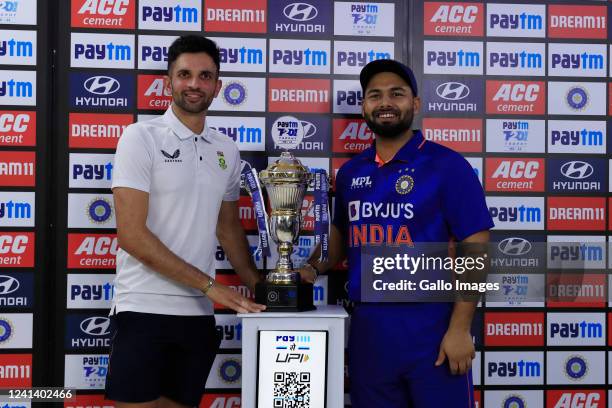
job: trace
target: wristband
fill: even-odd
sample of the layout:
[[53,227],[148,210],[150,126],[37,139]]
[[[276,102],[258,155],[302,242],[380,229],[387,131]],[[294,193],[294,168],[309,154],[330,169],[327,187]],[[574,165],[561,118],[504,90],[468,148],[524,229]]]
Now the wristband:
[[306,265],[310,266],[315,272],[315,281],[317,277],[318,278],[321,273],[320,272],[318,268],[310,263],[307,262]]
[[208,282],[201,290],[201,292],[205,295],[207,295],[207,292],[213,287],[215,282],[214,279],[213,279],[209,277],[209,281]]

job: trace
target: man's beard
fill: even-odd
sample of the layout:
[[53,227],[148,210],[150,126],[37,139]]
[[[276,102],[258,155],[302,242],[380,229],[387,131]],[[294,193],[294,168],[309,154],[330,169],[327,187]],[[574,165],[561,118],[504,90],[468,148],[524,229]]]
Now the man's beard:
[[[204,112],[208,109],[212,102],[212,98],[207,97],[207,95],[201,92],[197,92],[203,96],[198,103],[191,103],[187,101],[183,93],[174,92],[172,90],[173,102],[180,108],[186,112],[195,114],[199,114]],[[191,91],[196,92],[198,91]]]
[[412,112],[407,113],[404,118],[395,123],[381,124],[376,121],[375,116],[377,113],[376,111],[369,115],[364,115],[364,118],[368,126],[377,136],[382,138],[393,139],[397,138],[407,130],[411,128],[414,116]]

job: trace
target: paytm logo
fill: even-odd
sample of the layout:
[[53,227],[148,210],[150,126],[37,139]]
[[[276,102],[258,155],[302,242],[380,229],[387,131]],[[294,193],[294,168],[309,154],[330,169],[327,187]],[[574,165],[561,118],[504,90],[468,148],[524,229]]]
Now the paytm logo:
[[521,360],[517,361],[499,362],[489,362],[487,366],[488,373],[488,377],[496,376],[509,378],[516,377],[537,377],[541,376],[541,363],[537,361]]
[[605,77],[607,74],[607,47],[603,44],[574,44],[550,43],[548,49],[549,60],[548,75],[553,76],[571,76],[584,78],[589,77]]
[[133,69],[135,60],[134,43],[134,36],[125,34],[71,33],[71,67],[100,68],[116,68]]
[[424,73],[429,74],[477,74],[482,75],[483,71],[483,42],[477,42],[437,41],[424,41]]
[[70,188],[110,188],[111,184],[114,158],[113,154],[90,154],[70,153],[70,168],[71,170],[69,184]]
[[485,366],[486,370],[485,385],[492,385],[507,384],[509,380],[516,385],[543,384],[543,352],[492,352],[490,353],[485,353]]
[[494,229],[525,230],[539,230],[543,229],[544,199],[541,197],[526,197],[522,198],[516,197],[487,197],[487,203],[489,208],[489,212],[495,223]]
[[212,40],[216,42],[220,50],[220,61],[223,67],[223,71],[232,72],[266,72],[266,66],[267,45],[265,39],[255,38],[208,37]]
[[114,293],[114,285],[108,281],[103,284],[95,285],[89,285],[85,284],[81,285],[70,285],[70,300],[76,300],[80,299],[85,300],[102,300],[109,301],[113,299]]
[[13,65],[36,65],[36,31],[12,30],[0,30],[0,64]]
[[318,74],[329,74],[331,65],[330,50],[330,42],[319,40],[289,40],[271,39],[269,56],[270,62],[270,72],[291,73]]
[[345,74],[358,75],[363,67],[368,63],[374,60],[385,59],[392,59],[394,56],[394,42],[374,42],[352,41],[335,41],[334,44],[335,59],[334,74]]
[[603,327],[601,323],[589,323],[584,320],[578,323],[551,323],[549,329],[551,338],[555,338],[555,336],[562,338],[603,338]]
[[191,31],[200,30],[202,26],[202,17],[201,2],[192,0],[171,1],[165,0],[143,0],[139,2],[140,11],[138,28],[143,29],[172,30]]
[[34,226],[34,212],[35,214],[34,196],[34,192],[0,192],[0,226]]
[[236,143],[241,151],[265,151],[264,137],[265,131],[265,118],[261,117],[246,117],[212,116],[207,116],[206,120],[208,126],[229,137]]
[[543,38],[545,34],[545,5],[511,4],[487,4],[487,36],[522,37],[538,37]]
[[166,70],[167,66],[168,49],[172,42],[178,37],[172,36],[156,36],[142,35],[138,37],[139,51],[138,68],[143,69]]
[[333,113],[359,114],[361,111],[363,96],[359,81],[353,80],[334,80],[333,84],[334,90],[334,104]]
[[515,75],[538,76],[543,76],[545,68],[545,44],[541,44],[533,43],[529,44],[523,43],[509,43],[487,42],[487,75]]
[[548,313],[548,334],[547,345],[552,346],[605,346],[606,320],[604,313]]
[[548,120],[548,150],[550,153],[595,154],[606,154],[606,121],[570,121]]
[[67,274],[67,308],[71,309],[76,308],[108,308],[114,296],[114,287],[113,283],[114,275],[110,274]]
[[16,71],[0,71],[0,105],[23,105],[34,106],[36,103],[36,71]]

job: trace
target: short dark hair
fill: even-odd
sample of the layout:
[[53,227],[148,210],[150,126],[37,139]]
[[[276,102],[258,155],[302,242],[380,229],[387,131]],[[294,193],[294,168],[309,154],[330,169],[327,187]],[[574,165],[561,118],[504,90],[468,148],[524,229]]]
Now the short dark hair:
[[185,35],[178,38],[172,43],[168,50],[168,74],[172,66],[172,65],[181,54],[186,53],[198,53],[203,52],[209,55],[213,60],[217,68],[217,74],[220,70],[220,52],[219,48],[215,42],[203,36],[195,35]]

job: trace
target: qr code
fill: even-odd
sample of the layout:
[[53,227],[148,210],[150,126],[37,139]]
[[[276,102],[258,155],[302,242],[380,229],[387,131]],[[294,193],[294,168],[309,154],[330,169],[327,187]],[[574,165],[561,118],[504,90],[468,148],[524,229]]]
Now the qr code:
[[274,408],[310,408],[310,372],[274,372]]

